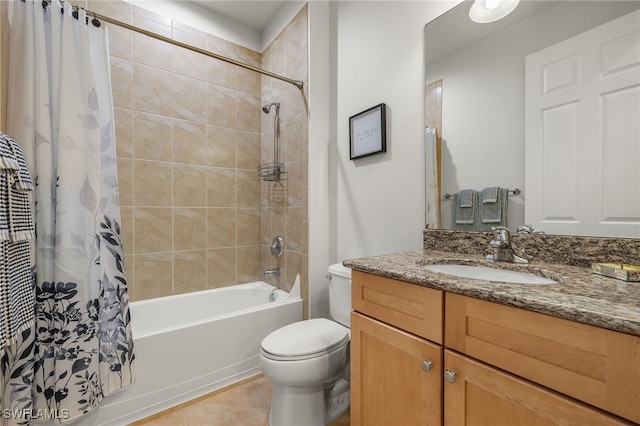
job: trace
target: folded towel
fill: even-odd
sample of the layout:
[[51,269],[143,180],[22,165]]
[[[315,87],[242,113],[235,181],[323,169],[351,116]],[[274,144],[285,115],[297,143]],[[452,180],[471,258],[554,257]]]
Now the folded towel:
[[469,231],[476,230],[477,204],[477,191],[470,189],[466,190],[463,190],[453,196],[453,201],[454,205],[453,210],[453,219],[454,229],[459,230],[464,230]]
[[481,222],[480,231],[490,231],[492,226],[507,226],[508,190],[503,188],[495,187],[483,189],[480,193],[481,202],[479,208],[480,224]]
[[461,190],[458,194],[458,206],[464,208],[469,207],[473,207],[475,203],[477,195],[476,191],[472,189],[467,189],[465,190]]
[[496,187],[488,187],[490,188],[486,188],[481,191],[481,195],[482,203],[494,203],[497,201],[500,188]]

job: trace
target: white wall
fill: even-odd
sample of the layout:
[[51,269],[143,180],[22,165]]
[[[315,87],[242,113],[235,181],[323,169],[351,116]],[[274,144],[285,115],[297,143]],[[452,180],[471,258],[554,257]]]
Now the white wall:
[[[328,295],[325,277],[328,265],[349,258],[385,253],[421,249],[424,224],[424,80],[423,29],[425,24],[455,5],[460,1],[342,1],[336,2],[313,1],[309,3],[309,81],[309,293],[311,317],[328,316]],[[349,160],[348,117],[382,102],[387,105],[387,153],[355,161]]]
[[[455,5],[459,1],[339,1],[337,5],[337,50],[336,157],[331,159],[336,163],[335,222],[331,225],[335,240],[336,260],[387,253],[421,249],[424,224],[424,93],[424,56],[423,33],[425,24]],[[353,161],[349,159],[349,117],[382,102],[387,106],[387,152]]]
[[330,112],[335,110],[335,53],[335,19],[331,19],[335,9],[331,3],[322,1],[309,2],[309,78],[310,84],[307,89],[309,110],[308,133],[309,131],[308,198],[309,237],[308,245],[309,317],[328,317],[328,291],[326,278],[328,265],[335,262],[335,251],[331,242],[334,238],[331,232],[331,223],[335,222],[334,212],[335,196],[333,189],[335,178],[331,159],[335,154],[335,116]]

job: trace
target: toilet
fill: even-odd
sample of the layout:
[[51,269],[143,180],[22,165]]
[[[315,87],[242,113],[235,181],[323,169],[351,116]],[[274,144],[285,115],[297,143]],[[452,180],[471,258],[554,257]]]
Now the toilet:
[[269,416],[269,426],[324,426],[337,418],[349,409],[349,353],[351,297],[351,270],[340,264],[334,264],[328,268],[330,315],[332,319],[318,318],[296,322],[283,327],[267,335],[261,343],[260,364],[263,374],[275,381]]

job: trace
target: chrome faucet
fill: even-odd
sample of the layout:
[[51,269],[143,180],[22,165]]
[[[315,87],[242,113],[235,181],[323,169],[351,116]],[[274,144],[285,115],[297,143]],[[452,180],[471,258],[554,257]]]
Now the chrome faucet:
[[508,228],[502,226],[492,227],[492,229],[495,233],[494,238],[488,243],[495,253],[486,256],[486,260],[497,261],[501,261],[513,263],[530,263],[527,259],[517,256],[514,251],[511,244],[511,234]]
[[532,225],[519,225],[517,229],[517,233],[534,234],[544,234],[544,231],[540,231],[535,229]]
[[284,250],[283,238],[280,236],[276,236],[278,237],[275,237],[272,243],[270,248],[271,252],[271,256],[272,255],[279,258],[283,256]]

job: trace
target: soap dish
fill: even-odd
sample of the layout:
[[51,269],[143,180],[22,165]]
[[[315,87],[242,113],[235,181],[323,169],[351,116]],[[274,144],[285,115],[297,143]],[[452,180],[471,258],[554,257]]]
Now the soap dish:
[[592,269],[593,273],[630,282],[640,282],[640,267],[638,266],[610,263],[592,263]]

